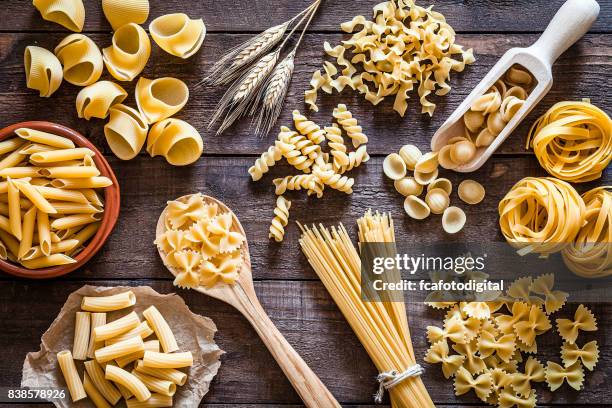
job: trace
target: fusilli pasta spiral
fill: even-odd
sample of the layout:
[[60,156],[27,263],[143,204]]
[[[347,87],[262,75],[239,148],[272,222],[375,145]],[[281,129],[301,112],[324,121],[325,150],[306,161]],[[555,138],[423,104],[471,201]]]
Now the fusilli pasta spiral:
[[362,131],[362,127],[358,125],[358,121],[353,117],[351,113],[344,104],[340,104],[333,110],[333,115],[336,119],[338,123],[346,132],[348,136],[352,141],[354,147],[357,148],[362,144],[368,143],[368,138]]
[[275,216],[273,219],[269,229],[269,238],[274,238],[275,242],[280,242],[283,240],[285,232],[284,228],[288,223],[289,214],[289,210],[291,206],[291,201],[287,200],[282,195],[277,198],[276,205],[274,212]]
[[318,144],[322,143],[325,138],[325,132],[321,130],[319,125],[308,119],[298,111],[294,110],[292,113],[293,117],[294,125],[298,132],[306,137],[314,143]]

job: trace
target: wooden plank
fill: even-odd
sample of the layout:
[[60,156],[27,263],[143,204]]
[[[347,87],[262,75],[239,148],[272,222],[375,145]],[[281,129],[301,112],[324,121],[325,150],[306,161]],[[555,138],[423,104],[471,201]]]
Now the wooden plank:
[[[445,170],[439,176],[448,177],[455,187],[451,199],[452,203],[465,209],[468,219],[465,229],[452,237],[442,233],[441,216],[433,216],[423,221],[410,220],[403,212],[403,199],[394,189],[391,181],[385,179],[382,173],[382,158],[375,157],[352,173],[355,178],[354,193],[350,195],[328,189],[321,199],[307,198],[304,192],[291,192],[286,195],[293,202],[290,214],[290,223],[283,243],[277,244],[268,240],[268,230],[273,213],[275,197],[271,179],[297,173],[294,169],[283,162],[272,168],[271,173],[258,183],[252,182],[246,170],[254,161],[250,158],[208,157],[191,167],[173,168],[160,159],[138,158],[129,162],[111,161],[122,190],[122,207],[118,224],[106,245],[84,268],[68,276],[67,279],[107,279],[170,278],[169,274],[163,266],[153,245],[155,223],[166,202],[179,196],[199,191],[218,198],[229,205],[237,214],[247,233],[255,279],[316,279],[315,275],[302,255],[298,246],[299,230],[293,221],[309,224],[322,222],[327,225],[335,225],[341,222],[353,232],[356,220],[369,208],[391,212],[395,220],[398,241],[411,242],[415,240],[431,243],[446,241],[482,242],[480,240],[503,241],[497,222],[497,204],[515,182],[528,175],[545,176],[544,172],[533,157],[497,158],[475,173],[465,177]],[[485,201],[478,206],[467,206],[457,198],[456,189],[459,182],[468,177],[482,182],[488,191]],[[608,171],[605,177],[597,183],[576,186],[581,192],[597,184],[612,185],[612,171]],[[493,179],[489,177],[494,170],[507,171],[501,177]]]
[[[268,282],[256,282],[256,290],[263,305],[281,331],[341,403],[371,405],[371,396],[374,391],[376,370],[363,349],[322,285],[318,282]],[[212,318],[219,327],[215,339],[226,353],[222,358],[222,365],[209,393],[205,399],[205,403],[247,404],[299,404],[299,399],[247,321],[227,305],[191,291],[178,291],[193,311]],[[0,321],[0,348],[11,351],[11,355],[0,368],[0,382],[8,386],[18,386],[23,359],[28,351],[38,350],[41,335],[55,317],[69,293],[79,288],[85,282],[6,282],[0,296],[0,309],[4,316],[11,316]],[[592,308],[598,319],[599,333],[580,338],[598,340],[600,347],[600,363],[595,372],[586,374],[585,390],[577,393],[565,385],[553,395],[538,385],[538,399],[543,403],[578,405],[606,401],[612,397],[610,389],[600,385],[612,375],[612,368],[605,364],[612,356],[608,339],[612,333],[612,316],[609,305],[598,304]],[[408,303],[410,325],[416,354],[420,360],[426,351],[425,329],[427,325],[439,324],[444,314],[418,303]],[[454,396],[451,382],[443,378],[439,367],[425,364],[424,380],[436,403],[443,404],[479,403],[472,395],[458,398]],[[558,349],[561,344],[557,335],[551,331],[539,341],[542,362],[551,359],[559,362]],[[149,285],[163,294],[174,290],[170,282],[156,282],[144,280],[131,283]],[[99,281],[98,285],[117,286],[117,281]]]
[[[348,89],[341,95],[321,95],[319,112],[310,116],[323,125],[331,123],[331,112],[337,103],[346,103],[371,137],[368,149],[372,154],[385,154],[405,143],[414,143],[427,150],[431,136],[497,60],[505,50],[515,46],[528,46],[537,36],[531,35],[459,35],[459,42],[475,49],[477,61],[462,73],[454,73],[451,80],[452,92],[444,98],[437,97],[439,104],[433,118],[421,114],[416,92],[411,98],[408,112],[403,119],[392,110],[392,99],[373,107],[359,95]],[[248,118],[219,137],[206,128],[224,89],[196,88],[197,82],[206,75],[211,65],[231,46],[248,38],[244,35],[211,34],[207,37],[203,50],[192,59],[185,61],[168,55],[156,47],[144,73],[146,77],[177,76],[190,86],[191,97],[186,107],[176,116],[191,122],[205,137],[205,152],[209,154],[252,154],[264,151],[277,131],[260,141],[248,128]],[[59,90],[49,100],[26,88],[23,67],[23,51],[27,45],[34,44],[51,49],[63,38],[60,34],[29,34],[0,34],[0,86],[4,90],[0,95],[0,104],[6,107],[0,125],[4,126],[24,120],[50,120],[75,128],[91,139],[101,148],[108,150],[103,134],[103,120],[79,120],[76,115],[75,100],[79,88],[64,82]],[[532,122],[554,103],[563,100],[577,100],[586,97],[605,110],[610,111],[612,88],[606,74],[609,60],[612,55],[611,35],[590,35],[567,52],[554,67],[555,83],[550,93],[536,109],[503,145],[501,153],[525,153],[524,138]],[[281,118],[277,124],[291,124],[291,110],[297,109],[308,112],[302,100],[313,71],[321,68],[323,57],[322,45],[325,40],[337,44],[342,36],[335,34],[308,35],[298,57],[296,69]],[[99,46],[109,46],[110,35],[97,34],[91,36]],[[120,83],[131,93],[127,103],[134,107],[133,83]],[[112,79],[106,72],[104,78]]]
[[[510,31],[542,31],[565,0],[541,1],[518,0],[511,2],[494,2],[483,0],[464,2],[449,0],[421,1],[416,4],[426,7],[433,4],[435,10],[444,14],[447,19],[456,31],[484,32],[491,31],[501,32]],[[309,0],[282,0],[272,3],[265,1],[199,1],[167,0],[162,2],[151,2],[151,13],[146,25],[154,18],[167,13],[184,12],[195,18],[202,17],[209,31],[220,31],[229,32],[242,31],[255,32],[264,30],[273,25],[283,23],[313,2]],[[351,0],[325,0],[312,24],[312,30],[326,30],[339,31],[339,23],[350,20],[355,14],[371,15],[373,6],[378,2],[363,1],[358,4]],[[5,31],[33,30],[38,31],[66,31],[63,27],[43,20],[34,7],[18,2],[11,2],[3,5],[7,18],[0,21],[0,30]],[[107,22],[101,10],[101,2],[97,0],[85,0],[86,14],[85,31],[110,31],[111,27]],[[609,31],[611,27],[604,22],[612,15],[612,4],[606,0],[600,0],[601,12],[598,20],[593,27],[594,30]]]

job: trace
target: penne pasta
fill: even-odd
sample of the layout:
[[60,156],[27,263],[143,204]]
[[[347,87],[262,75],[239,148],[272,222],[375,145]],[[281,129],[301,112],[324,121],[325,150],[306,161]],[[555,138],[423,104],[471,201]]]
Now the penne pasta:
[[26,182],[16,180],[15,183],[21,193],[29,199],[34,205],[37,208],[41,211],[50,214],[54,214],[58,212],[55,209],[46,199],[39,191],[38,187],[32,185]]
[[36,163],[51,163],[82,159],[86,156],[94,156],[95,152],[88,148],[74,148],[70,149],[61,149],[41,152],[30,154],[30,160]]
[[[10,232],[5,232],[6,230],[2,225],[1,220],[5,217],[0,217],[0,231],[0,239],[4,245],[15,258],[16,259],[18,253],[19,247],[19,243],[16,238],[11,235]],[[8,256],[10,254],[7,254],[7,258]]]
[[65,253],[70,251],[74,249],[79,245],[79,241],[75,239],[67,239],[59,242],[50,244],[49,249],[49,254],[45,254],[42,250],[42,248],[40,245],[32,247],[19,259],[26,260],[30,260],[50,255],[50,254]]
[[57,353],[57,358],[60,369],[63,375],[73,402],[78,401],[87,397],[84,389],[71,353],[68,349]]
[[116,359],[115,362],[118,366],[122,368],[131,363],[138,360],[144,358],[144,351],[151,351],[160,352],[160,347],[158,340],[151,340],[144,343],[144,350],[127,355]]
[[15,179],[19,179],[27,177],[37,177],[40,169],[37,167],[26,166],[22,167],[10,167],[0,170],[0,176],[5,178],[10,177]]
[[91,204],[74,203],[58,202],[50,202],[51,206],[56,210],[58,214],[89,214],[100,213],[104,210],[98,206],[95,206]]
[[166,380],[171,381],[176,384],[181,386],[185,384],[187,380],[187,374],[181,371],[171,368],[155,368],[145,367],[142,360],[138,360],[135,365],[135,370],[144,374],[158,378]]
[[162,348],[167,354],[178,350],[179,348],[175,338],[168,324],[161,314],[155,306],[151,306],[143,312],[143,315],[157,336],[162,346]]
[[60,136],[41,131],[36,130],[27,128],[20,128],[15,130],[15,134],[21,138],[29,141],[34,143],[38,143],[55,147],[66,149],[71,148],[75,148],[74,143],[70,139]]
[[88,203],[87,199],[81,192],[77,191],[73,191],[52,187],[40,186],[36,186],[36,188],[43,197],[47,199],[65,201],[81,203]]
[[43,211],[38,210],[37,217],[37,227],[39,246],[40,251],[45,255],[50,255],[51,251],[51,240],[49,219],[48,214]]
[[36,219],[37,210],[34,206],[25,213],[23,218],[22,233],[22,237],[19,244],[19,250],[17,255],[18,259],[23,259],[24,255],[31,249],[32,245],[33,238]]
[[102,214],[98,213],[93,214],[80,214],[67,216],[56,219],[51,223],[51,228],[58,230],[66,229],[99,221],[102,219]]
[[0,259],[5,260],[9,259],[8,258],[8,251],[4,243],[0,240]]
[[89,398],[97,408],[111,408],[111,406],[100,392],[95,386],[87,373],[85,371],[83,381],[83,386],[86,393]]
[[76,260],[66,255],[62,254],[51,254],[51,255],[29,260],[22,260],[20,261],[22,265],[29,269],[38,269],[69,264],[77,262]]
[[87,357],[91,359],[95,358],[94,352],[98,349],[104,346],[104,341],[95,342],[95,336],[94,329],[105,324],[106,324],[106,313],[99,313],[93,312],[95,313],[91,313],[91,324],[89,342],[87,353]]
[[[77,240],[80,244],[77,244],[77,248],[82,245],[92,237],[96,234],[101,224],[100,222],[96,222],[87,225],[82,229],[73,235],[73,238]],[[68,255],[72,256],[74,251],[68,251]]]
[[[136,302],[136,298],[132,290],[124,292],[114,295],[93,297],[95,296],[84,296],[81,302],[81,309],[83,310],[95,312],[107,312],[119,310],[129,307],[134,306]],[[138,323],[126,331],[130,330],[138,326],[139,322]],[[111,339],[112,336],[106,337]]]
[[105,371],[105,378],[114,382],[128,389],[138,401],[145,401],[151,397],[151,394],[143,382],[134,375],[127,371],[118,367],[108,364]]
[[[51,151],[59,148],[47,145],[46,145],[34,143],[30,143],[24,147],[20,150],[19,151],[20,154],[25,155],[29,155],[41,152]],[[16,138],[17,141],[21,138]],[[23,142],[27,142],[24,139]]]
[[104,203],[98,194],[95,190],[91,188],[86,188],[88,189],[80,189],[80,191],[87,199],[91,204],[101,207],[101,208],[104,207]]
[[131,373],[141,380],[150,391],[153,392],[168,396],[173,396],[176,392],[177,387],[172,381],[165,380],[150,376],[132,369]]
[[2,155],[10,153],[16,151],[16,150],[21,148],[25,143],[28,143],[26,141],[19,138],[12,138],[0,142],[0,155]]
[[104,363],[128,355],[139,352],[144,352],[144,343],[141,337],[137,336],[101,348],[94,351],[95,358],[98,363]]
[[[95,335],[95,341],[101,341],[117,336],[126,332],[134,328],[140,324],[140,321],[136,312],[132,311],[127,315],[114,321],[108,323],[102,326],[97,327],[94,329]],[[110,310],[116,310],[115,308]],[[86,298],[84,296],[84,301]],[[86,309],[82,307],[85,311]]]
[[142,321],[138,326],[131,330],[119,336],[114,337],[105,341],[105,346],[111,345],[118,342],[126,340],[133,337],[137,336],[144,339],[154,333],[150,327],[147,321]]
[[20,241],[22,237],[21,210],[19,199],[20,194],[18,187],[9,177],[8,182],[8,192],[7,196],[8,198],[9,216],[10,230],[13,235]]
[[91,314],[88,312],[76,312],[75,331],[73,342],[73,348],[72,352],[74,360],[85,360],[87,352],[90,334],[91,320]]
[[37,175],[50,178],[66,178],[70,179],[75,178],[88,178],[95,177],[99,176],[100,172],[96,167],[90,166],[67,166],[65,167],[53,167],[41,168],[37,170]]
[[51,186],[51,180],[44,178],[37,177],[33,178],[29,181],[31,185],[36,186]]
[[134,398],[128,399],[126,402],[127,408],[152,408],[173,407],[173,401],[172,397],[159,394],[153,394],[147,401],[141,402]]
[[101,366],[94,360],[91,360],[84,363],[85,368],[92,382],[98,390],[104,397],[104,398],[114,406],[120,400],[122,396],[118,389],[109,381],[105,377],[105,373]]
[[1,161],[0,159],[0,169],[3,169],[13,167],[18,165],[22,160],[25,156],[24,154],[20,153],[20,151],[14,151],[9,154],[10,155],[5,156]]
[[191,366],[193,365],[193,357],[191,352],[167,353],[162,353],[150,351],[145,351],[143,361],[143,366],[153,368],[181,368]]
[[112,185],[112,181],[108,178],[103,176],[99,177],[80,178],[71,178],[73,179],[63,178],[55,179],[50,183],[54,188],[65,189],[80,189],[103,188]]

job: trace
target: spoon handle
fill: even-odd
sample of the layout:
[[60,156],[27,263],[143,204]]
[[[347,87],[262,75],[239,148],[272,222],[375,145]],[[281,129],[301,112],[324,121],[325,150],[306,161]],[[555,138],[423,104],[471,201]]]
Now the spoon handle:
[[307,407],[312,408],[327,408],[340,407],[340,405],[319,378],[286,340],[270,319],[256,298],[252,298],[241,291],[234,305],[249,321],[279,365]]

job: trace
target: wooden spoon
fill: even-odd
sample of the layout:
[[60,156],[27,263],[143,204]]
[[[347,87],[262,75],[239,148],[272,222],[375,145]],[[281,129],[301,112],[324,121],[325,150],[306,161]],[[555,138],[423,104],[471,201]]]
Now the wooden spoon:
[[484,78],[450,116],[432,137],[431,146],[432,151],[438,151],[447,144],[448,140],[456,136],[463,136],[463,115],[470,107],[475,99],[482,95],[515,64],[519,64],[530,72],[534,77],[537,83],[525,102],[489,147],[478,148],[475,157],[469,162],[454,169],[459,172],[470,172],[475,171],[481,167],[536,105],[548,93],[553,83],[551,67],[558,57],[587,32],[599,14],[599,4],[594,0],[567,0],[557,12],[539,39],[531,46],[527,48],[513,48],[507,51],[493,67]]
[[[243,314],[252,325],[298,393],[307,407],[319,407],[324,408],[341,407],[326,387],[282,335],[269,318],[257,299],[253,284],[248,244],[245,240],[240,250],[243,262],[236,282],[232,285],[218,284],[210,288],[200,286],[194,289],[201,293],[215,298],[230,304]],[[232,230],[241,233],[246,237],[244,230],[238,219],[228,206],[214,198],[203,195],[204,203],[218,205],[220,211],[231,213],[233,221]],[[157,238],[166,231],[165,220],[167,206],[160,215],[157,225],[156,234]],[[164,264],[171,273],[175,276],[180,272],[167,262],[167,254],[159,249],[159,254]],[[192,195],[186,195],[176,199],[185,203]]]

